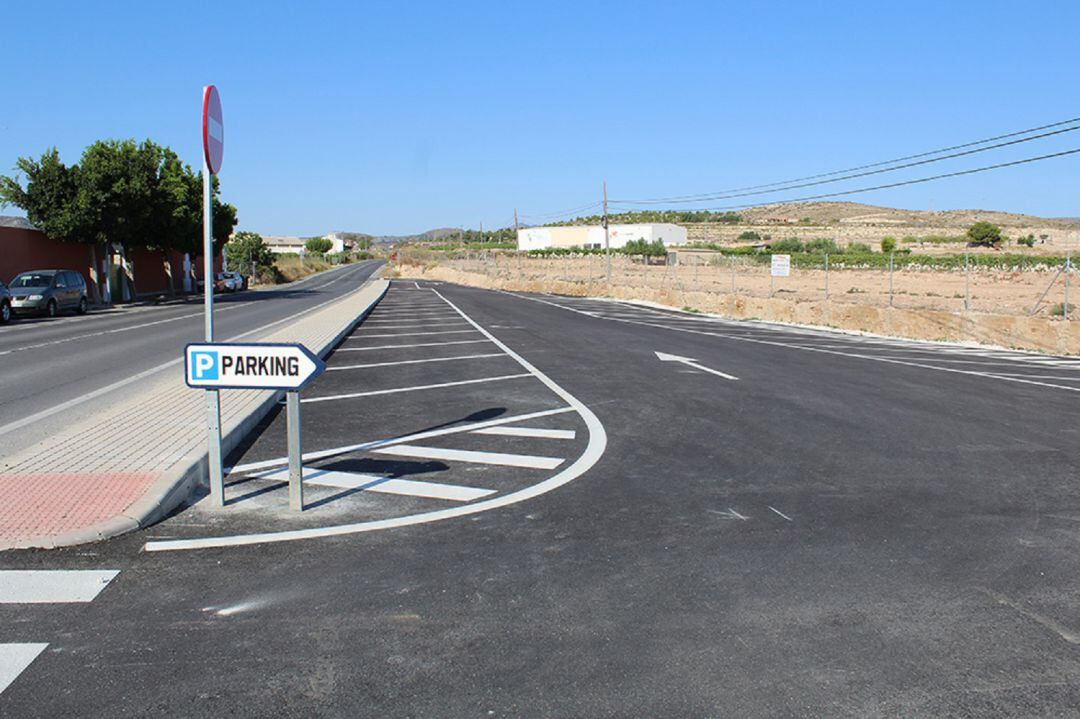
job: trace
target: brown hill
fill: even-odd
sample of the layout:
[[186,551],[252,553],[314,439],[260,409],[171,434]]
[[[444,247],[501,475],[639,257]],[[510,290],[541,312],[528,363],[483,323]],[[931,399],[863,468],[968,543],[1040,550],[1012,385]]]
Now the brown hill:
[[1062,229],[1070,227],[1070,223],[1065,219],[1040,217],[1029,215],[987,210],[970,209],[935,211],[906,210],[849,202],[816,202],[759,206],[739,212],[746,224],[782,224],[861,226],[903,226],[908,227],[965,228],[978,221],[988,221],[1003,227],[1045,228]]

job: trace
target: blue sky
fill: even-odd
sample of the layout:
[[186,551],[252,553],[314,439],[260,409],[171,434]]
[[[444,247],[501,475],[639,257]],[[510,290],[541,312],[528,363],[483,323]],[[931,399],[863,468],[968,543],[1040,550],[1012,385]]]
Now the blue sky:
[[[1070,97],[1080,63],[1080,4],[1064,2],[982,2],[833,2],[241,3],[10,3],[1,12],[9,70],[3,80],[5,108],[0,117],[0,172],[10,172],[17,157],[57,146],[66,160],[76,161],[84,146],[99,138],[148,137],[173,147],[191,164],[200,162],[199,118],[201,85],[214,82],[221,92],[227,130],[222,194],[239,208],[240,228],[271,234],[319,234],[333,229],[405,234],[440,226],[504,226],[515,210],[535,216],[598,201],[603,177],[613,198],[637,198],[706,192],[824,172],[1080,116],[1080,102]],[[1057,216],[1080,215],[1080,154],[1018,168],[852,197],[859,201],[918,209],[989,208]],[[1080,131],[886,177],[901,179],[1080,147]]]

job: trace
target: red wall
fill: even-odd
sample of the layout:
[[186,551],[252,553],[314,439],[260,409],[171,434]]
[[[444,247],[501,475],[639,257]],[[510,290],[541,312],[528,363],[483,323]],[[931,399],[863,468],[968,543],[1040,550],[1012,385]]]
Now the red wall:
[[[0,227],[0,280],[7,283],[20,272],[38,269],[66,269],[80,272],[86,281],[89,296],[95,296],[91,270],[91,245],[53,240],[38,230],[8,227]],[[136,294],[168,293],[169,279],[164,266],[165,255],[161,251],[136,248],[127,253],[128,265],[133,271]],[[179,294],[183,289],[183,254],[169,250],[168,258],[172,274],[172,287]],[[192,263],[199,278],[202,274],[202,258],[192,257]],[[98,266],[104,259],[100,246],[96,248]],[[221,271],[221,257],[215,257],[215,272]],[[114,300],[119,300],[120,295],[114,287]]]

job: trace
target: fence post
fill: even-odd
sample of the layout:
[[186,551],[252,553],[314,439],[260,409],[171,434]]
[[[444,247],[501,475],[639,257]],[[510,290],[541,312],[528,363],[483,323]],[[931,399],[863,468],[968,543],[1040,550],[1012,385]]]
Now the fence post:
[[890,251],[889,256],[889,308],[893,307],[893,279],[894,257],[893,251]]
[[1063,312],[1063,316],[1065,320],[1069,320],[1069,292],[1071,269],[1071,250],[1067,250],[1066,259],[1064,291]]
[[824,264],[825,280],[824,289],[825,299],[828,300],[829,296],[829,257],[828,253],[825,253],[824,258]]
[[736,274],[735,257],[731,255],[731,292],[733,295],[737,294],[736,287]]
[[965,251],[965,297],[964,308],[965,312],[970,312],[970,270],[969,253]]

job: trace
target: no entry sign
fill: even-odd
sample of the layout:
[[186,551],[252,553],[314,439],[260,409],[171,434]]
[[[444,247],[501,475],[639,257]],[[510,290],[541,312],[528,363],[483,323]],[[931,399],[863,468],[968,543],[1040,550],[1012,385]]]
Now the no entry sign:
[[214,85],[204,87],[202,118],[202,130],[205,160],[211,173],[215,174],[219,172],[222,163],[224,146],[224,132],[222,110],[219,95]]

